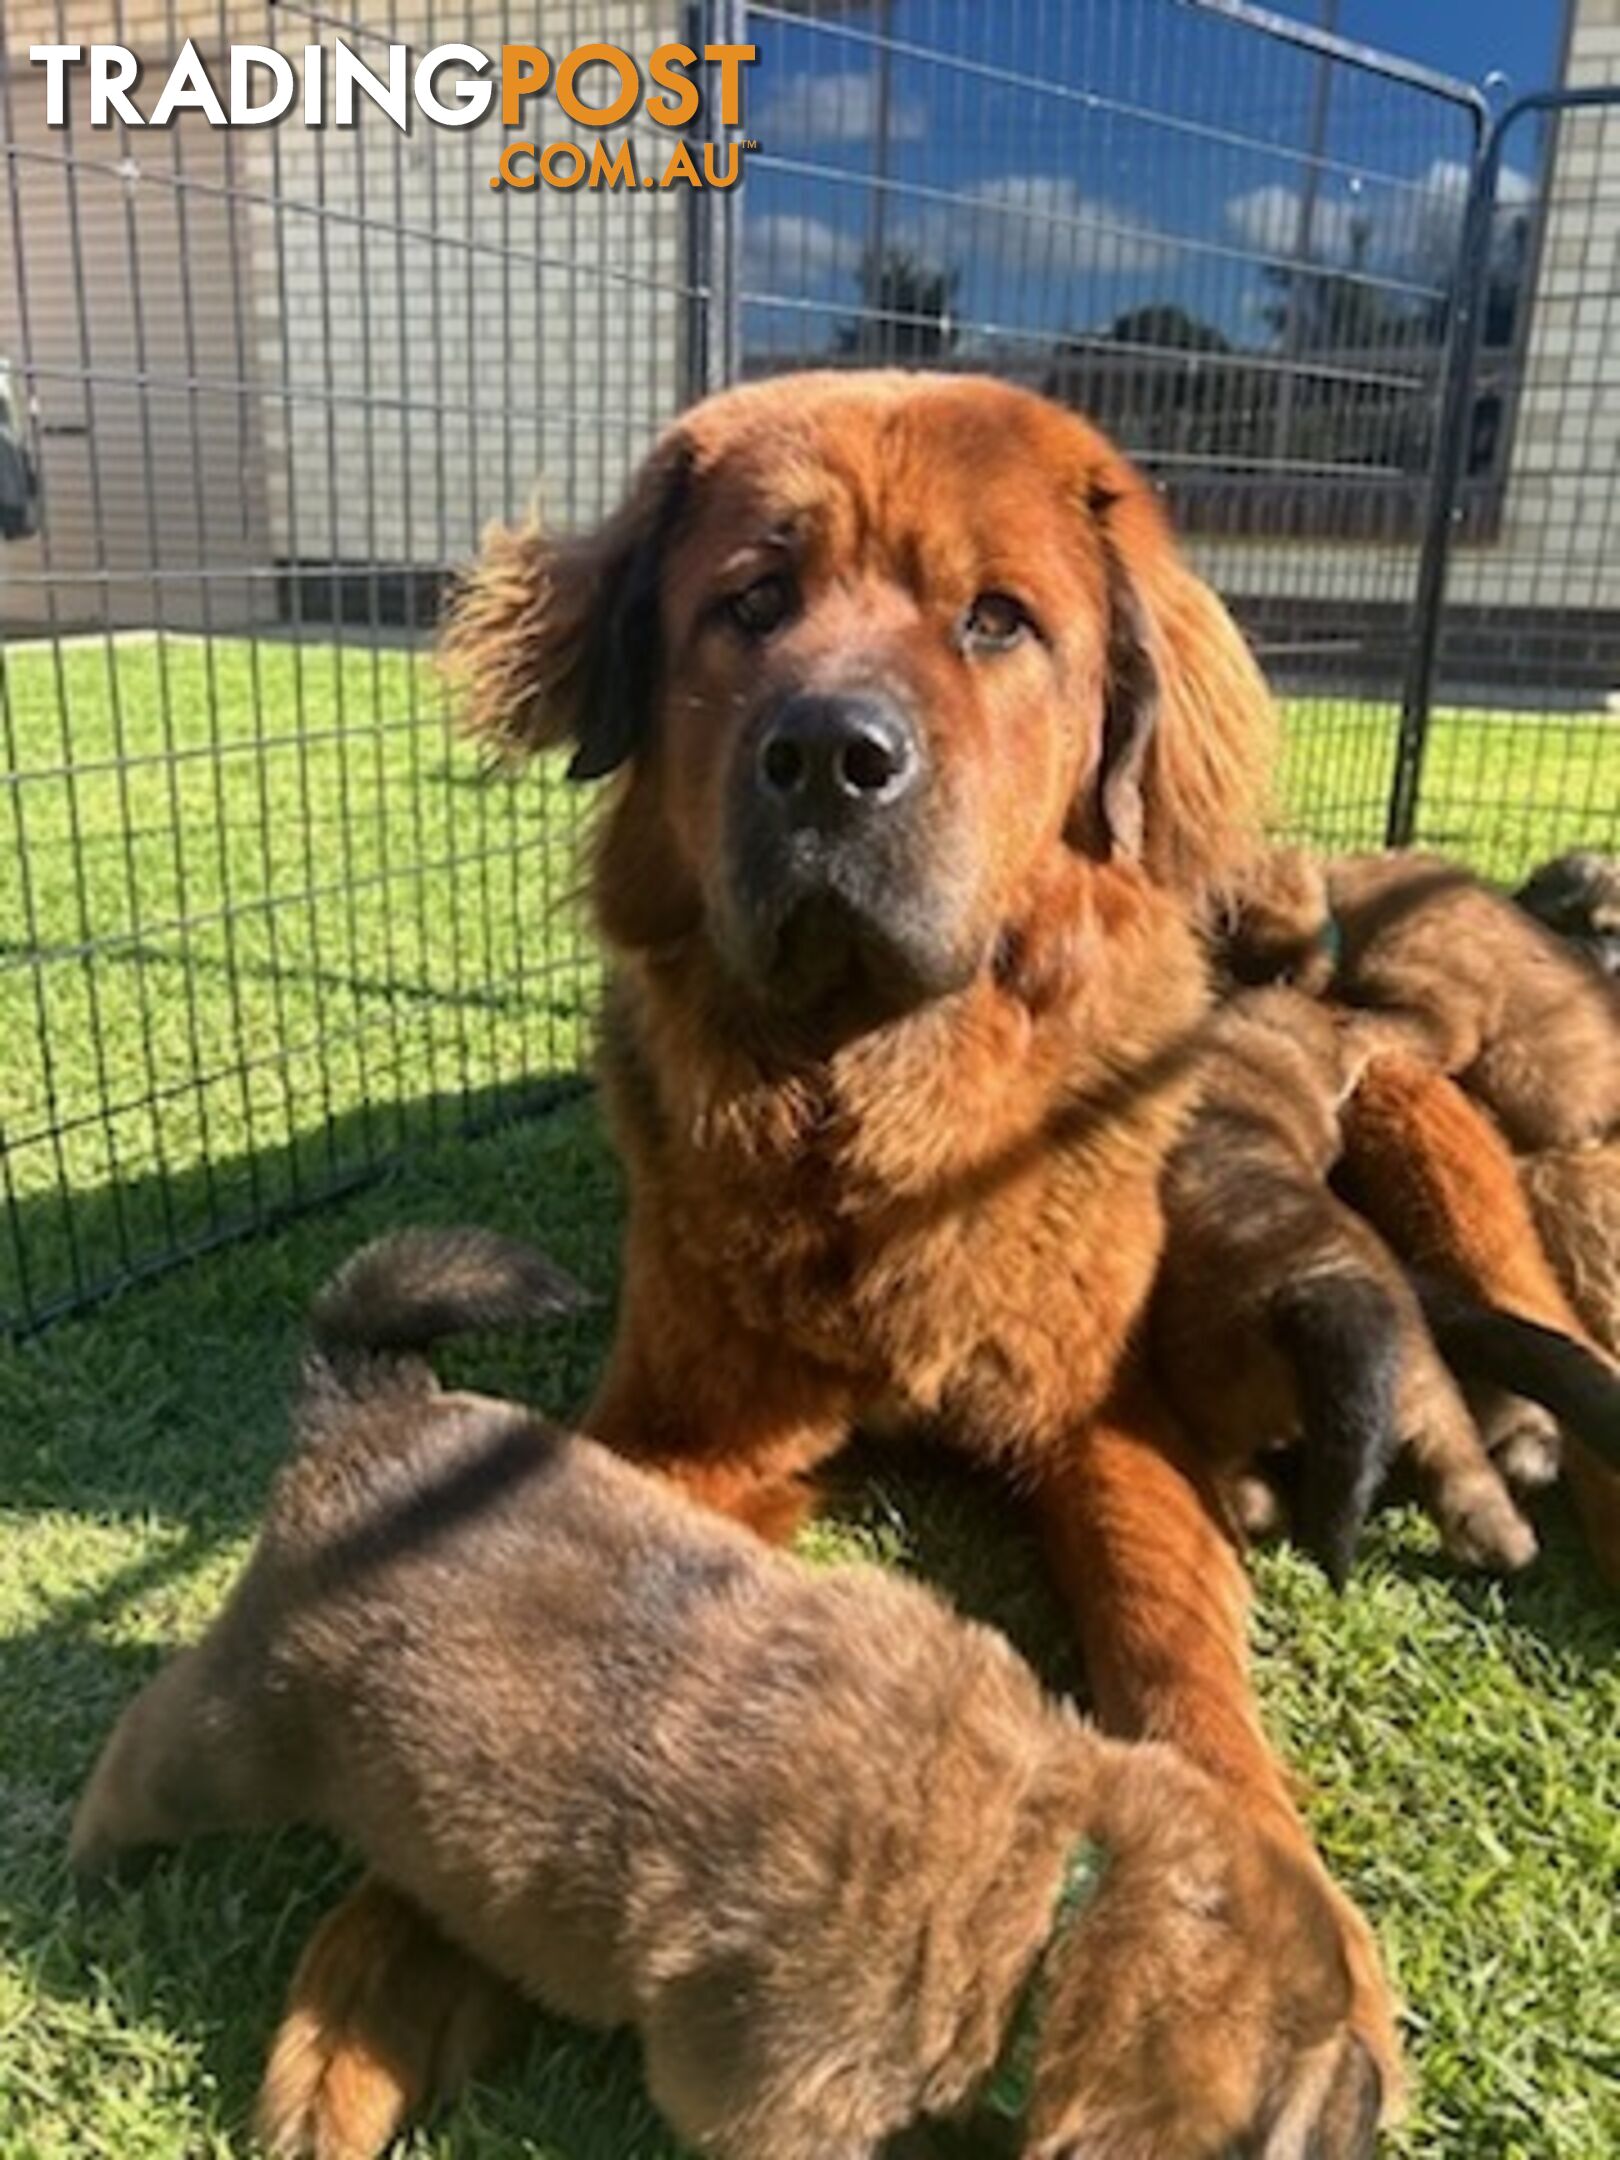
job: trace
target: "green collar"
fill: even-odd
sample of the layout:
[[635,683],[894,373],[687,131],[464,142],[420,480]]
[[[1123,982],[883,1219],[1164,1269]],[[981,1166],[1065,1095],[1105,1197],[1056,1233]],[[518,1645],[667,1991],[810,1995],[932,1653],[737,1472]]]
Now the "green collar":
[[1007,2123],[1019,2123],[1028,2111],[1048,1991],[1051,1956],[1098,1887],[1104,1871],[1105,1851],[1088,1836],[1079,1840],[1066,1859],[1062,1881],[1043,1942],[1017,1996],[998,2057],[978,2097],[977,2110]]

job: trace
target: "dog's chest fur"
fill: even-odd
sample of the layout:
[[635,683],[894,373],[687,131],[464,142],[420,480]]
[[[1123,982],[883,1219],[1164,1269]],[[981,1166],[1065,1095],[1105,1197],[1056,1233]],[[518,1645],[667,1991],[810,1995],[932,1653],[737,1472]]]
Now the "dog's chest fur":
[[812,1068],[769,1078],[740,1059],[712,1058],[702,1087],[679,1091],[658,1044],[665,1016],[636,996],[616,995],[607,1033],[605,1080],[612,1119],[632,1185],[632,1240],[654,1240],[665,1280],[680,1279],[721,1312],[725,1323],[826,1371],[863,1421],[961,1428],[981,1455],[989,1438],[1012,1453],[1094,1410],[1112,1385],[1151,1285],[1161,1246],[1159,1171],[1186,1113],[1189,1068],[1174,1048],[1199,1017],[1203,995],[1194,971],[1178,984],[1151,1045],[1121,1027],[1109,1059],[1097,1057],[1094,1013],[1041,1029],[987,993],[961,1011],[861,1043]]

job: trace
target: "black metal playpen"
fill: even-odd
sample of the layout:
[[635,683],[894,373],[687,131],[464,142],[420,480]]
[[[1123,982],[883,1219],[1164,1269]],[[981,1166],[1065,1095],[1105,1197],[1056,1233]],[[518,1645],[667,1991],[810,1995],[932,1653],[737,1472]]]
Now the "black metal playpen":
[[[538,500],[564,526],[596,520],[663,421],[706,388],[783,369],[882,362],[997,371],[1092,412],[1163,485],[1195,556],[1243,620],[1285,701],[1284,820],[1323,844],[1428,839],[1507,877],[1563,846],[1620,840],[1620,554],[1610,545],[1620,421],[1620,115],[1596,5],[1573,9],[1562,92],[1493,112],[1479,91],[1234,0],[706,0],[530,0],[254,0],[0,0],[0,819],[0,1327],[17,1331],[367,1176],[437,1131],[475,1127],[548,1102],[586,1069],[594,959],[569,905],[579,806],[555,772],[491,787],[448,729],[430,652],[439,591],[489,519]],[[495,188],[500,111],[468,127],[397,126],[372,99],[348,127],[216,128],[196,109],[149,127],[97,106],[83,66],[62,70],[59,125],[33,48],[95,37],[137,50],[145,106],[177,55],[343,43],[384,78],[390,45],[747,44],[744,179],[734,188]],[[657,171],[671,150],[640,106],[600,138]]]

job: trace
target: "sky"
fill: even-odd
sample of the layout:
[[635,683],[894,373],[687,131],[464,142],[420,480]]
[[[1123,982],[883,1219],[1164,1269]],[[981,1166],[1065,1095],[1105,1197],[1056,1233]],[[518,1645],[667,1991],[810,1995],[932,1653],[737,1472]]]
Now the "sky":
[[[1340,34],[1403,55],[1479,84],[1493,70],[1505,71],[1516,93],[1546,87],[1556,76],[1564,25],[1564,0],[1338,0]],[[1322,21],[1324,0],[1269,0],[1276,11],[1314,22]]]
[[[1443,291],[1455,253],[1474,137],[1464,109],[1348,65],[1325,68],[1312,52],[1166,0],[1037,0],[1012,10],[951,0],[870,0],[867,6],[812,10],[804,20],[758,18],[761,57],[750,84],[748,126],[764,153],[751,163],[745,215],[745,333],[753,349],[812,356],[846,331],[863,253],[879,244],[947,274],[966,343],[1098,331],[1144,306],[1176,306],[1238,345],[1266,345],[1280,281],[1307,231],[1315,264],[1377,281],[1398,305],[1427,306]],[[1561,0],[1339,0],[1340,32],[1475,82],[1501,67],[1520,89],[1554,76],[1562,42]],[[1515,137],[1503,181],[1504,201],[1522,205],[1537,185],[1538,137],[1528,126]],[[1320,22],[1323,0],[1271,0],[1277,11]],[[896,45],[886,69],[871,31],[885,25]],[[887,107],[886,150],[879,150],[877,116]]]

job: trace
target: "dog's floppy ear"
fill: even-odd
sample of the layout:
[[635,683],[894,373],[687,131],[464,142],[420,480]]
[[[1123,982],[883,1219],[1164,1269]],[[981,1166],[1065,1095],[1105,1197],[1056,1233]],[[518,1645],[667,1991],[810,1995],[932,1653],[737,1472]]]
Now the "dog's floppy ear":
[[1107,852],[1139,859],[1155,880],[1202,902],[1252,858],[1259,841],[1276,744],[1276,718],[1270,695],[1244,640],[1219,599],[1181,560],[1155,497],[1140,476],[1116,455],[1092,479],[1087,506],[1103,550],[1108,612],[1103,737],[1094,779],[1093,829],[1099,829]]
[[661,662],[658,602],[662,556],[686,500],[691,457],[678,438],[657,450],[641,470],[624,505],[594,534],[553,539],[533,520],[521,527],[490,527],[480,555],[452,594],[441,643],[441,660],[465,727],[508,759],[572,742],[569,777],[588,781],[610,773],[633,756],[650,726]]
[[1158,723],[1160,696],[1158,674],[1149,648],[1148,630],[1139,600],[1116,548],[1103,529],[1103,544],[1108,614],[1102,733],[1095,780],[1094,822],[1106,856],[1122,855],[1140,861],[1145,847],[1145,790],[1150,751]]

